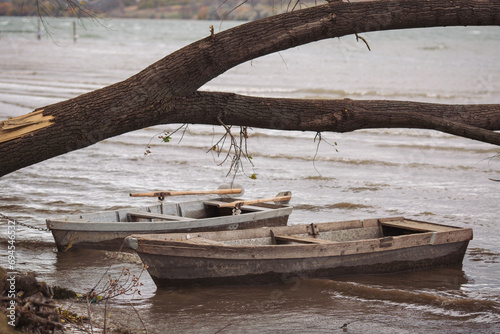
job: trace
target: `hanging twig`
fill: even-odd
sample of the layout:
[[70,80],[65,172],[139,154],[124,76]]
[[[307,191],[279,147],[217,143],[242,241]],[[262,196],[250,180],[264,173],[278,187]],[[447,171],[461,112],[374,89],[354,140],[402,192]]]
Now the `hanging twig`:
[[359,36],[356,32],[355,34],[357,43],[358,42],[360,38],[366,45],[369,51],[371,51],[371,49],[367,41],[361,36]]
[[318,142],[316,146],[316,150],[313,159],[313,166],[314,168],[318,173],[321,177],[321,174],[317,168],[316,167],[315,163],[317,155],[318,155],[320,143],[323,141],[324,141],[329,145],[333,147],[334,147],[335,151],[338,152],[337,146],[337,142],[334,142],[334,144],[332,144],[325,140],[322,136],[321,132],[317,132],[314,139],[314,141],[315,143],[317,138],[318,140]]
[[[213,145],[209,151],[217,151],[218,156],[222,152],[226,138],[230,139],[230,145],[227,151],[226,155],[223,160],[219,165],[222,165],[231,158],[231,164],[228,171],[227,176],[233,172],[236,174],[240,170],[244,173],[242,157],[249,161],[253,168],[252,156],[248,152],[247,140],[248,138],[247,127],[240,127],[239,141],[232,133],[231,130],[231,126],[226,125],[218,116],[217,118],[219,122],[223,127],[226,131],[215,145]],[[255,178],[255,173],[250,176],[250,178]]]
[[140,321],[145,331],[145,334],[148,334],[148,331],[146,326],[142,318],[135,307],[134,306],[129,300],[129,304],[132,308],[136,314]]
[[152,153],[150,149],[151,149],[151,142],[152,142],[154,138],[158,138],[162,140],[163,142],[167,143],[172,139],[172,135],[176,133],[183,128],[184,128],[184,130],[180,139],[179,140],[180,143],[184,137],[185,133],[188,129],[188,125],[186,124],[182,124],[182,125],[173,131],[171,132],[166,130],[162,132],[158,133],[151,137],[151,138],[146,146],[145,150],[144,155],[148,155]]

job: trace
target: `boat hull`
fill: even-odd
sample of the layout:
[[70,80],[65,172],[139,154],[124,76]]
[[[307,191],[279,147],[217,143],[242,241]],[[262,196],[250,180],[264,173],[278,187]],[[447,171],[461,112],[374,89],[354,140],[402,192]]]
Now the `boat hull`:
[[223,222],[219,224],[214,222],[214,224],[200,227],[189,227],[189,223],[179,223],[183,226],[167,226],[156,229],[132,230],[127,226],[121,226],[117,223],[116,229],[124,229],[121,231],[103,231],[81,230],[63,230],[51,229],[58,251],[65,252],[71,249],[79,248],[109,250],[118,251],[127,249],[123,247],[125,238],[132,234],[171,233],[184,233],[209,231],[232,230],[274,226],[286,226],[288,219],[288,215],[279,215],[281,216],[266,218],[260,218],[238,222],[233,219],[227,219]]
[[[381,274],[443,266],[461,263],[472,235],[473,230],[407,220],[400,217],[372,220],[317,224],[318,234],[311,236],[308,231],[309,225],[271,228],[242,231],[204,233],[192,235],[170,234],[151,236],[132,236],[127,239],[127,245],[137,251],[157,286],[229,285],[278,283],[287,281],[293,278],[327,278],[341,275],[362,274]],[[272,239],[305,242],[299,243],[267,244],[268,239]],[[325,239],[319,239],[323,234]],[[271,233],[271,237],[264,236]]]
[[288,205],[266,204],[249,205],[241,207],[241,213],[233,216],[231,208],[217,208],[216,203],[227,202],[233,199],[217,199],[219,200],[185,202],[181,203],[161,204],[149,207],[124,209],[88,214],[70,216],[47,220],[47,227],[51,230],[58,250],[62,252],[77,248],[98,249],[117,251],[122,250],[124,239],[131,234],[169,233],[185,233],[256,228],[267,226],[283,226],[287,224],[288,218],[292,211],[292,207]]
[[[458,243],[436,246],[427,246],[400,250],[386,251],[374,254],[361,254],[342,256],[335,256],[316,259],[281,259],[253,261],[249,260],[235,260],[171,257],[166,258],[158,255],[141,255],[142,261],[148,264],[148,268],[156,268],[148,271],[157,287],[211,286],[216,285],[254,285],[280,283],[285,283],[296,278],[331,278],[337,276],[357,274],[381,274],[424,269],[434,267],[446,266],[461,263],[469,242]],[[193,267],[198,272],[203,272],[204,276],[192,275]],[[187,266],[189,273],[184,270]]]

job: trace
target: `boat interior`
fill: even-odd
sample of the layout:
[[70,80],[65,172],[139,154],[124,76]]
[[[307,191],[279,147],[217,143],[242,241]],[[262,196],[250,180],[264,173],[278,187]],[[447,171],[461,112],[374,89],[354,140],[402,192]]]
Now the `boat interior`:
[[448,226],[410,220],[399,217],[395,218],[375,219],[303,225],[295,225],[271,228],[256,229],[245,231],[215,232],[204,232],[192,234],[170,234],[155,236],[151,235],[147,238],[168,240],[187,241],[194,243],[228,245],[269,245],[292,244],[323,244],[380,238],[382,247],[391,245],[393,236],[456,230],[457,228]]
[[71,221],[102,222],[147,222],[167,220],[168,221],[186,221],[198,219],[236,215],[276,209],[284,206],[268,203],[261,203],[250,205],[244,205],[237,209],[229,207],[220,207],[221,204],[238,200],[234,198],[217,198],[217,199],[205,201],[195,201],[176,203],[163,203],[148,207],[124,209],[95,213],[75,215],[53,220]]

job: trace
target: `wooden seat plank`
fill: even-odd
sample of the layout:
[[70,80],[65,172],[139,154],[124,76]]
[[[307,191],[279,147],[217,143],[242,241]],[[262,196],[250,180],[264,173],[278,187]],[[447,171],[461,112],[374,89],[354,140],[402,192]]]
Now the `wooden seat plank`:
[[308,243],[325,244],[329,244],[336,243],[333,241],[316,238],[310,237],[304,237],[292,235],[283,236],[277,235],[274,236],[274,237],[276,241],[287,241],[299,243]]
[[131,211],[133,212],[128,212],[127,214],[133,217],[152,219],[170,220],[177,221],[192,221],[196,219],[191,218],[178,216],[174,215],[169,215],[157,213],[144,212],[140,211]]
[[433,232],[431,231],[440,232],[446,232],[455,230],[458,228],[444,225],[432,224],[424,222],[415,221],[409,220],[403,220],[401,221],[397,221],[381,222],[381,225],[384,226],[399,228],[416,231],[423,232]]
[[201,244],[214,245],[224,245],[224,243],[223,243],[209,239],[204,238],[200,237],[194,237],[187,240],[189,241]]

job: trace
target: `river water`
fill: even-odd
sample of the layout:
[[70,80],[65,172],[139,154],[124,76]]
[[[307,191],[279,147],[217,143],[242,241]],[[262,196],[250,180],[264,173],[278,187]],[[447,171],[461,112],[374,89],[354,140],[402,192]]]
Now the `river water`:
[[[288,224],[399,216],[475,229],[462,266],[388,275],[343,277],[330,280],[301,280],[282,285],[158,290],[146,272],[141,278],[141,294],[119,298],[114,304],[111,319],[120,327],[143,328],[130,305],[131,302],[151,333],[326,333],[427,333],[431,332],[492,333],[500,331],[500,183],[488,179],[500,179],[499,148],[433,131],[397,129],[364,130],[346,134],[322,133],[322,141],[315,140],[315,133],[250,129],[248,143],[254,166],[247,163],[235,181],[244,186],[246,198],[268,197],[285,190],[292,190],[294,211]],[[244,63],[205,85],[202,89],[260,96],[309,98],[393,99],[443,103],[500,103],[500,30],[497,26],[423,29],[364,34],[372,51],[352,36],[318,42]],[[184,135],[178,132],[170,143],[162,144],[156,134],[177,129],[178,125],[164,125],[128,133],[15,172],[0,178],[0,213],[34,226],[44,227],[46,217],[152,204],[153,200],[127,196],[131,192],[171,189],[175,190],[212,189],[233,179],[227,176],[229,166],[209,150],[223,132],[220,127],[190,125]],[[49,19],[40,40],[36,40],[37,19],[0,17],[0,119],[22,115],[34,109],[88,92],[127,78],[166,55],[209,34],[209,25],[224,30],[242,22],[119,20],[77,23],[77,41],[73,41],[72,19]],[[16,270],[37,272],[41,281],[84,292],[94,287],[105,273],[117,277],[124,266],[138,274],[142,265],[134,255],[99,251],[56,252],[51,234],[17,225]],[[1,220],[0,239],[7,240],[7,221]],[[5,242],[0,257],[2,265],[8,262]],[[144,156],[145,148],[151,142],[151,154]],[[257,180],[247,177],[255,172]]]

